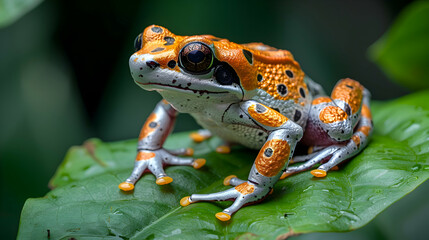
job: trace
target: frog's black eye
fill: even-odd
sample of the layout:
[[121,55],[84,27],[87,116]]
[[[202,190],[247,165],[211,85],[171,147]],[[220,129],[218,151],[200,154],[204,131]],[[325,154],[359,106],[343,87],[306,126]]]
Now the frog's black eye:
[[142,47],[142,35],[141,33],[135,38],[134,43],[134,47],[136,52],[140,50]]
[[214,76],[217,82],[222,85],[231,85],[234,83],[239,84],[239,78],[237,74],[233,68],[228,64],[223,62],[220,63],[220,64],[216,66],[214,73]]
[[200,42],[193,42],[189,43],[182,48],[179,54],[179,66],[187,72],[195,74],[204,74],[209,72],[213,65],[214,57],[211,49],[207,45]]

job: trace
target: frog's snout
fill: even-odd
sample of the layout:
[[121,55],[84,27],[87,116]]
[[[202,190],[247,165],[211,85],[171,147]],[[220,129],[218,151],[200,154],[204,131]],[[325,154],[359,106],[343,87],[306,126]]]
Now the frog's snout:
[[131,74],[134,80],[138,82],[143,82],[143,80],[146,74],[150,73],[154,70],[158,68],[160,65],[157,61],[153,60],[152,56],[149,54],[134,54],[129,58],[129,63]]

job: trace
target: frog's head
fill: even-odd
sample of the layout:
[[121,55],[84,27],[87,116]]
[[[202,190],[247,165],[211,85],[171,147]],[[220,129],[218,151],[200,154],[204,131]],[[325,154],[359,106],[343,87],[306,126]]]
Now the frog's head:
[[161,26],[152,25],[148,27],[136,38],[135,43],[136,52],[130,58],[129,63],[132,76],[135,82],[145,90],[156,90],[179,111],[184,112],[201,111],[195,105],[203,106],[209,104],[227,104],[237,102],[252,97],[255,93],[258,83],[256,70],[253,64],[252,52],[241,45],[230,42],[225,39],[220,39],[210,35],[188,36],[177,36]]

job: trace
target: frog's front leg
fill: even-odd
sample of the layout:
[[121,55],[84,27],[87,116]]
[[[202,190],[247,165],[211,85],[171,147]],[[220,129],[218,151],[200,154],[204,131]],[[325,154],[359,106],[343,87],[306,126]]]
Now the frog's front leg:
[[301,127],[278,112],[268,107],[254,101],[247,101],[243,103],[232,105],[224,116],[224,122],[234,124],[239,124],[264,130],[269,134],[267,139],[256,158],[251,170],[247,181],[241,180],[233,176],[229,176],[224,180],[225,185],[231,185],[236,187],[221,192],[209,194],[195,194],[185,197],[181,201],[181,205],[186,206],[192,203],[200,201],[220,201],[235,200],[231,206],[216,214],[217,218],[222,221],[226,221],[230,219],[231,215],[245,205],[251,204],[260,201],[268,195],[286,168],[295,148],[296,143],[301,139],[303,132]]
[[162,147],[166,139],[172,130],[177,113],[177,112],[168,102],[164,101],[159,102],[151,114],[146,121],[140,133],[138,143],[138,153],[135,162],[134,168],[129,178],[128,177],[124,183],[119,184],[119,188],[124,191],[129,191],[133,190],[136,183],[145,171],[150,171],[155,175],[157,184],[162,185],[170,183],[174,180],[171,177],[167,176],[164,170],[164,166],[169,165],[190,165],[196,168],[202,167],[205,163],[205,159],[183,158],[176,155],[193,156],[193,150],[189,148],[187,149],[167,150]]

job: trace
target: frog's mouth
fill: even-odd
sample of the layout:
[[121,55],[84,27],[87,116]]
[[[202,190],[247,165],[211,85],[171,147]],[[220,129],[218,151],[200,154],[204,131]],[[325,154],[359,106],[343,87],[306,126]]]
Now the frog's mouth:
[[136,82],[141,85],[156,85],[168,88],[173,88],[183,90],[188,92],[191,91],[196,94],[197,93],[201,95],[205,94],[203,93],[210,94],[227,94],[230,92],[226,91],[219,91],[219,92],[204,90],[200,90],[192,89],[188,87],[182,87],[181,84],[177,85],[178,86],[173,85],[158,83],[151,82],[145,83]]

